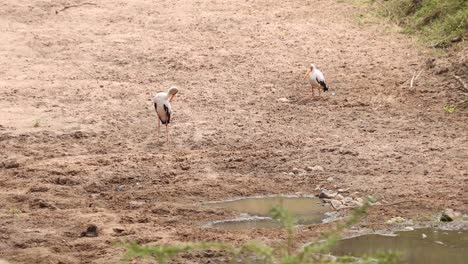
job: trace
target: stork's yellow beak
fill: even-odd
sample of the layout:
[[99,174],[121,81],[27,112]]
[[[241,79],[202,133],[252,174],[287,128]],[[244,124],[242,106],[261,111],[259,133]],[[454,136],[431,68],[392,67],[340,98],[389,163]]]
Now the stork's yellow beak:
[[171,97],[169,98],[169,102],[172,102],[174,97],[175,97],[176,94],[175,94],[171,95]]
[[305,80],[309,75],[311,73],[311,69],[309,69],[306,74],[305,74],[303,79]]

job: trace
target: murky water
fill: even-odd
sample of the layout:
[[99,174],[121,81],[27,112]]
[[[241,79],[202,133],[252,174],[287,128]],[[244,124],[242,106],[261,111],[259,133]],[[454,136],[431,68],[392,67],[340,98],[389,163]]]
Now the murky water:
[[213,228],[217,228],[229,230],[243,230],[247,229],[270,228],[279,228],[281,227],[278,222],[274,221],[270,218],[243,218],[239,219],[235,219],[222,221],[211,222],[208,226]]
[[358,257],[381,251],[397,251],[401,253],[401,263],[421,264],[444,263],[456,264],[468,263],[468,231],[450,231],[425,228],[427,229],[417,229],[413,231],[407,231],[397,232],[395,236],[386,236],[374,234],[360,236],[342,240],[338,245],[331,253],[338,256],[343,255],[350,255]]
[[[298,221],[298,224],[308,224],[319,223],[328,216],[325,213],[331,210],[328,204],[324,204],[321,200],[315,197],[291,197],[276,196],[272,197],[253,197],[217,202],[204,203],[203,206],[215,207],[219,207],[247,214],[251,216],[267,217],[270,209],[275,206],[281,205],[294,215]],[[253,218],[235,219],[234,220],[220,221],[212,223],[209,226],[213,227],[234,230],[233,229],[256,228],[278,228],[280,227],[278,223],[268,218],[257,218]]]

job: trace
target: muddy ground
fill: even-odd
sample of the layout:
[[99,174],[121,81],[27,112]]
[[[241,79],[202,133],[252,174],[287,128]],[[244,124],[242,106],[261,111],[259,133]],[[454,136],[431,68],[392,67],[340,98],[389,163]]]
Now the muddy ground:
[[[5,0],[0,5],[0,256],[14,263],[116,263],[124,253],[113,242],[133,240],[143,243],[163,243],[183,241],[224,241],[238,243],[251,239],[274,242],[283,236],[276,230],[226,231],[200,228],[207,222],[236,216],[233,212],[200,207],[197,202],[263,194],[317,194],[317,187],[350,189],[346,195],[360,196],[373,195],[388,202],[409,201],[395,206],[372,207],[369,217],[359,225],[363,228],[387,228],[384,221],[393,216],[401,216],[419,221],[429,221],[446,206],[467,212],[468,113],[461,111],[450,114],[441,109],[444,105],[456,103],[463,99],[442,58],[427,64],[434,55],[410,37],[380,24],[365,22],[366,10],[349,2],[327,0],[245,1],[176,0],[95,1],[96,5],[85,5],[62,9],[82,1],[47,1]],[[158,143],[156,117],[149,96],[173,84],[181,89],[173,104],[172,144]],[[331,90],[320,98],[312,98],[309,86],[302,78],[309,63],[315,63],[325,74]],[[298,242],[309,242],[330,225],[302,227]],[[190,255],[180,262],[207,263],[212,255]],[[79,237],[89,224],[98,225],[98,237]],[[291,174],[292,169],[320,165],[325,170]],[[422,70],[421,77],[409,88],[413,72]]]

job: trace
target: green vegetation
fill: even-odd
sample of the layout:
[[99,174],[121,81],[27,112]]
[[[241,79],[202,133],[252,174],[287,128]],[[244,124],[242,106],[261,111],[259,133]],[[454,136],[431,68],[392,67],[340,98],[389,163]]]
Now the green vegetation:
[[451,114],[455,112],[456,110],[456,106],[451,105],[447,105],[442,108],[448,113]]
[[455,42],[463,41],[467,34],[468,30],[468,1],[464,0],[390,0],[384,2],[380,0],[371,0],[375,3],[378,3],[385,16],[389,17],[405,28],[407,33],[416,33],[421,35],[424,41],[428,42],[432,47],[446,47]]
[[270,210],[271,217],[279,222],[285,231],[287,236],[286,240],[278,246],[271,247],[261,242],[249,241],[238,247],[233,245],[224,243],[192,243],[181,245],[169,245],[141,246],[135,243],[127,244],[123,245],[128,249],[124,260],[129,261],[134,258],[139,257],[156,259],[161,264],[166,263],[180,254],[195,251],[216,251],[222,254],[230,257],[230,263],[242,264],[240,263],[289,264],[336,263],[398,263],[398,255],[394,253],[386,253],[378,254],[361,259],[348,256],[340,257],[332,257],[326,253],[337,243],[343,231],[356,223],[364,216],[369,205],[367,201],[363,206],[354,210],[351,216],[344,221],[337,224],[333,230],[324,234],[322,240],[308,244],[298,249],[297,248],[295,237],[296,232],[295,227],[296,219],[285,209],[281,207],[275,207]]

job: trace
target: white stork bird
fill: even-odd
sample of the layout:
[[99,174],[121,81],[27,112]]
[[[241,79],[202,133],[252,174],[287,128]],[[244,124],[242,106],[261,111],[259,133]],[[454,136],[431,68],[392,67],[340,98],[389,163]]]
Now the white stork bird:
[[310,64],[310,68],[307,72],[304,77],[304,81],[307,77],[308,78],[311,85],[312,92],[312,96],[314,96],[314,87],[317,87],[319,92],[319,97],[321,93],[320,89],[322,88],[324,92],[328,91],[328,87],[325,82],[325,78],[323,74],[320,70],[318,70],[314,64]]
[[152,100],[154,104],[155,109],[160,121],[159,123],[158,121],[158,140],[159,142],[160,134],[160,127],[161,123],[166,126],[166,140],[168,143],[169,139],[168,124],[170,123],[171,119],[171,113],[172,115],[171,107],[170,103],[178,92],[178,90],[176,87],[172,87],[167,91],[169,92],[160,92],[155,95]]

